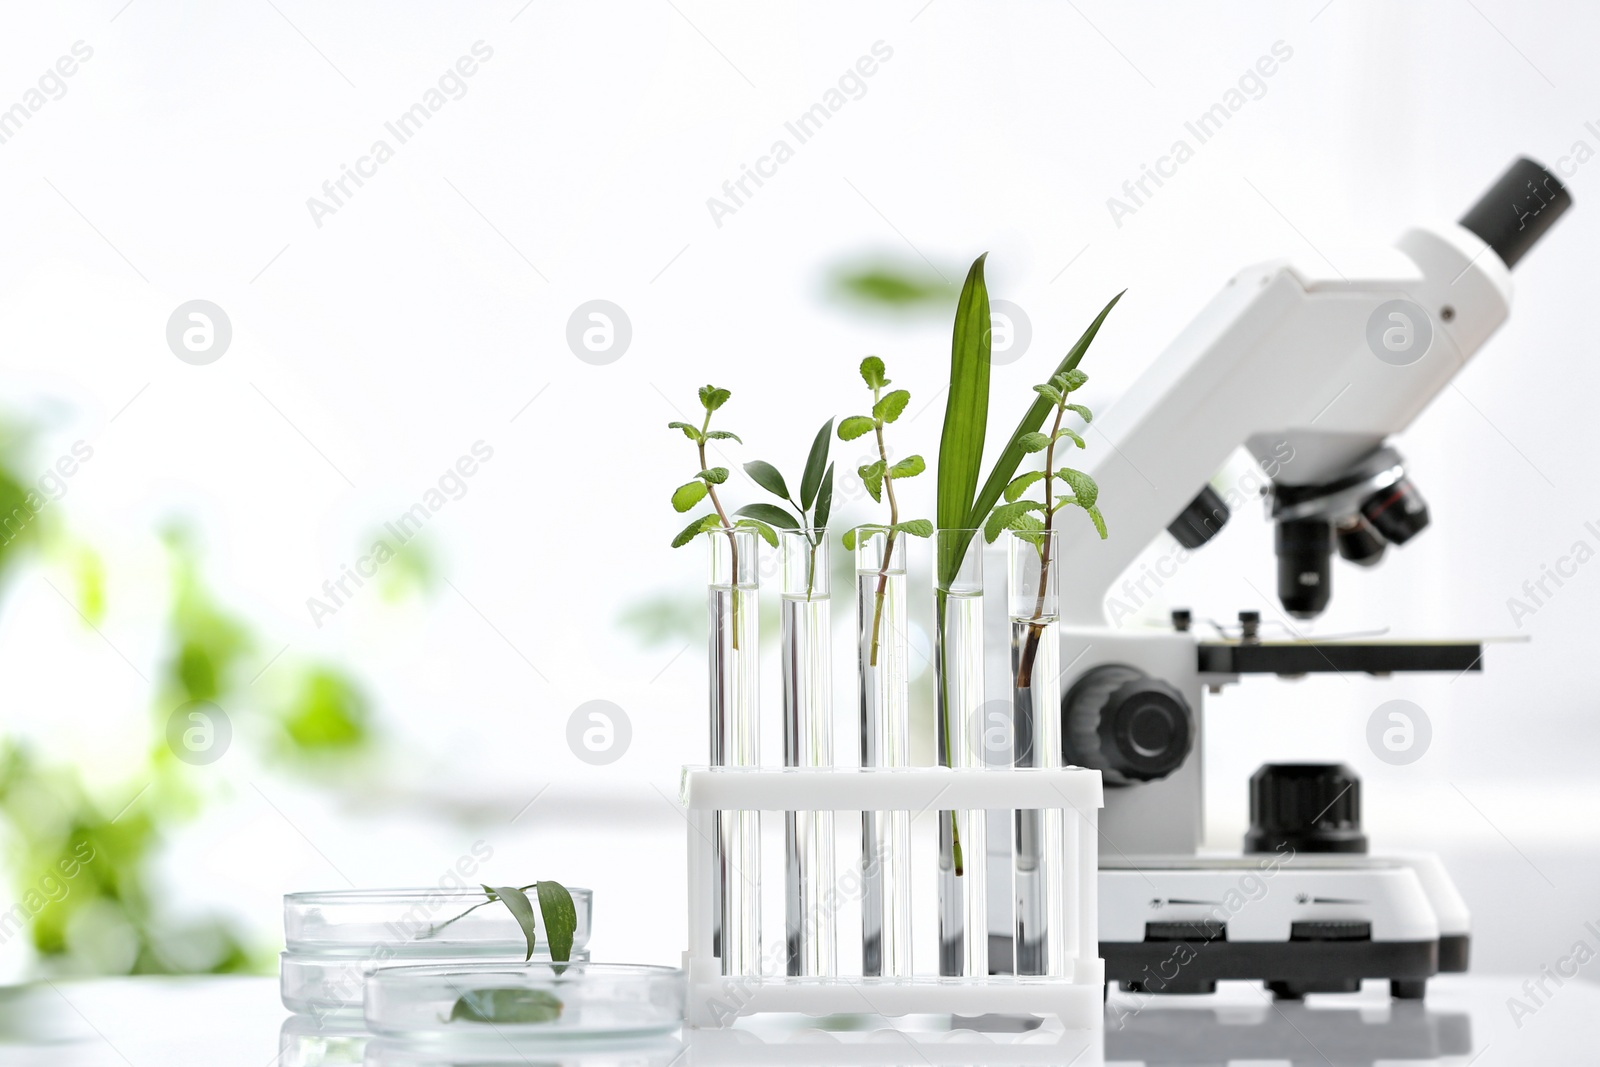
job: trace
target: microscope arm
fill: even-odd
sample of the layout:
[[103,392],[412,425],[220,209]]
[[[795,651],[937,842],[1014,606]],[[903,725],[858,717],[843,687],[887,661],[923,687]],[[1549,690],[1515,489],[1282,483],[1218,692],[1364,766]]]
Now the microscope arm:
[[[1343,274],[1321,262],[1273,261],[1238,273],[1091,430],[1103,456],[1093,470],[1111,526],[1112,538],[1100,543],[1088,523],[1069,523],[1062,534],[1064,557],[1072,560],[1073,577],[1063,591],[1063,621],[1071,626],[1104,626],[1104,600],[1114,581],[1179,514],[1242,444],[1283,485],[1313,485],[1332,480],[1411,422],[1509,315],[1511,271],[1482,238],[1458,224],[1411,230],[1360,273]],[[1385,304],[1403,299],[1423,309],[1433,339],[1423,357],[1403,367],[1379,358],[1368,342],[1369,320],[1389,326]]]

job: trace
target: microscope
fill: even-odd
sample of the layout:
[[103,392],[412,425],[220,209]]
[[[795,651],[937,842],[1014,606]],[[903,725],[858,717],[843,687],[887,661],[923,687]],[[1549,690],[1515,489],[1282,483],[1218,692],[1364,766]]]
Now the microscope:
[[1403,547],[1429,524],[1428,508],[1388,436],[1405,429],[1508,317],[1512,292],[1510,271],[1572,203],[1561,182],[1536,162],[1519,158],[1458,223],[1410,229],[1356,273],[1344,274],[1323,261],[1276,260],[1242,269],[1095,426],[1110,444],[1092,473],[1113,512],[1114,536],[1102,544],[1085,522],[1061,534],[1074,573],[1062,595],[1063,732],[1066,763],[1102,771],[1106,803],[1100,819],[1100,947],[1108,979],[1135,993],[1209,993],[1219,979],[1261,980],[1276,997],[1357,990],[1363,979],[1388,979],[1395,998],[1421,998],[1434,973],[1466,970],[1470,938],[1468,908],[1437,858],[1371,856],[1360,826],[1360,780],[1340,764],[1266,764],[1250,780],[1252,826],[1238,856],[1197,855],[1203,824],[1203,694],[1249,675],[1481,670],[1481,644],[1302,639],[1288,620],[1289,640],[1264,640],[1258,612],[1241,612],[1239,628],[1203,638],[1187,611],[1173,611],[1170,628],[1120,628],[1108,620],[1104,603],[1116,580],[1164,530],[1189,552],[1200,551],[1228,520],[1229,508],[1208,483],[1242,445],[1270,479],[1269,516],[1276,526],[1277,595],[1287,620],[1315,618],[1330,602],[1333,554],[1359,566],[1375,566],[1390,546]]

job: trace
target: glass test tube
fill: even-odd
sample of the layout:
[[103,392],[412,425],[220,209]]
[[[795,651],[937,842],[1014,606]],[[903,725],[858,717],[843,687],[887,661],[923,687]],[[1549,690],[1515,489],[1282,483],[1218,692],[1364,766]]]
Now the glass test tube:
[[[935,611],[936,725],[940,763],[957,768],[983,768],[986,764],[983,745],[984,725],[983,542],[981,530],[938,530],[935,545]],[[939,825],[940,974],[973,977],[988,976],[987,815],[986,811],[941,811]]]
[[[1014,762],[1017,767],[1060,767],[1065,764],[1062,747],[1058,576],[1061,556],[1056,532],[1011,532],[1008,547],[1008,611],[1011,633],[1011,675],[1015,753]],[[1062,816],[1059,808],[1015,813],[1016,972],[1021,975],[1064,975],[1066,971],[1066,920]]]
[[[782,579],[781,613],[785,767],[831,768],[833,764],[830,575],[826,531],[782,530],[780,536]],[[831,976],[836,973],[836,932],[834,915],[824,901],[828,890],[835,885],[834,815],[832,811],[786,811],[786,937],[789,975]]]
[[[710,731],[711,764],[715,766],[756,766],[759,762],[759,666],[758,548],[754,530],[721,530],[706,534],[710,557],[709,603]],[[716,812],[716,890],[713,950],[720,956],[725,974],[754,975],[760,973],[760,860],[759,811]]]
[[[909,765],[909,732],[905,536],[861,532],[856,549],[858,683],[861,763],[863,767],[896,767]],[[912,974],[910,877],[909,866],[910,822],[908,811],[862,812],[862,928],[863,974],[867,976],[907,976]]]

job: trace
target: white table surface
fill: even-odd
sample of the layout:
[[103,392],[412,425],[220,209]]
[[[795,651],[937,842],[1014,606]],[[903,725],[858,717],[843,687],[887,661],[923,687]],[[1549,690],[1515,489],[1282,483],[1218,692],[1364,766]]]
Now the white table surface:
[[[1003,1064],[1227,1063],[1555,1065],[1600,1063],[1600,986],[1585,982],[1545,983],[1550,995],[1534,1006],[1515,977],[1450,976],[1433,981],[1426,1003],[1392,1003],[1376,982],[1357,995],[1313,997],[1303,1004],[1274,1004],[1255,986],[1227,982],[1215,996],[1141,999],[1114,993],[1108,1006],[1106,1030],[1089,1035],[1052,1033],[1049,1025],[1026,1035],[925,1030],[909,1035],[870,1025],[863,1032],[823,1033],[772,1020],[753,1032],[690,1033],[629,1049],[587,1048],[458,1057],[376,1042],[357,1032],[330,1027],[320,1031],[308,1018],[290,1016],[279,1004],[274,978],[121,979],[43,984],[0,991],[0,1065],[163,1067],[222,1065],[305,1067],[315,1064],[410,1064],[485,1063],[690,1065],[695,1064]],[[1507,1005],[1514,996],[1537,1009],[1516,1020]]]

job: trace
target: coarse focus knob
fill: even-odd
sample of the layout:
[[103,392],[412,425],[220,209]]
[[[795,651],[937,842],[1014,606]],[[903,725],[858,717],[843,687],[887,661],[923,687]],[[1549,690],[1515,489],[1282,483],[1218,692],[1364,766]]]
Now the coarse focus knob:
[[1251,778],[1249,800],[1251,827],[1245,837],[1244,850],[1248,853],[1274,852],[1286,846],[1298,852],[1366,853],[1367,840],[1361,829],[1360,780],[1356,773],[1343,764],[1263,764]]
[[1108,664],[1090,669],[1073,685],[1063,699],[1063,752],[1066,763],[1100,770],[1106,783],[1116,785],[1158,780],[1180,768],[1192,749],[1194,737],[1193,716],[1187,700],[1175,687],[1128,665]]

